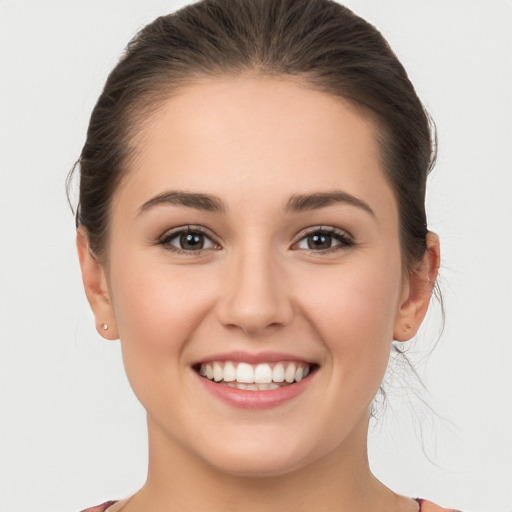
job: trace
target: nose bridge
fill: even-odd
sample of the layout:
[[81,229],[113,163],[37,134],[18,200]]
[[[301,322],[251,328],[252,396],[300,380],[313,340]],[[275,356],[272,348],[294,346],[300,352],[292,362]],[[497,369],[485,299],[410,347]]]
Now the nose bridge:
[[286,292],[285,277],[277,257],[270,247],[268,242],[266,244],[253,240],[239,246],[231,255],[229,259],[227,277],[229,281],[224,288],[225,291],[219,305],[221,322],[226,325],[236,326],[249,334],[256,334],[265,332],[267,328],[285,324],[291,319],[292,307]]

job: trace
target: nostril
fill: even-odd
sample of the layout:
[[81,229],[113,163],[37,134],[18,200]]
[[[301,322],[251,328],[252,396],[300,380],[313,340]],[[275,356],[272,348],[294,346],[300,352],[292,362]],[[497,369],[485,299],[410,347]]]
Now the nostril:
[[251,261],[245,261],[243,271],[229,279],[225,296],[218,301],[216,311],[219,322],[225,327],[231,330],[238,329],[248,335],[255,336],[268,333],[289,324],[293,316],[293,309],[287,291],[279,280],[274,278],[272,270],[268,268],[262,268],[261,262],[266,258],[259,258],[257,262]]

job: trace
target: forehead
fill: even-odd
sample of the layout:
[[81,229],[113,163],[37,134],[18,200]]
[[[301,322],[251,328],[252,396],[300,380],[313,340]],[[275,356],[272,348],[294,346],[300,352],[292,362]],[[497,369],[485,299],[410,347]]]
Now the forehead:
[[177,189],[218,195],[227,201],[256,202],[282,201],[291,194],[313,192],[318,190],[341,189],[355,195],[362,195],[386,208],[395,209],[395,201],[383,173],[374,123],[359,109],[343,99],[307,87],[303,82],[284,78],[256,77],[235,78],[226,77],[204,79],[181,88],[158,108],[142,125],[133,142],[135,155],[115,199],[129,202],[128,208],[135,208],[151,197],[168,189]]

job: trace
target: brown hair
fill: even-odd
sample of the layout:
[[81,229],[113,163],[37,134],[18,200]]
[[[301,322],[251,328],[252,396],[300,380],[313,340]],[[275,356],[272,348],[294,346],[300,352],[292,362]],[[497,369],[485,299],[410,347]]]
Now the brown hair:
[[86,142],[74,169],[80,168],[80,190],[76,221],[87,229],[92,251],[100,257],[104,252],[108,235],[110,203],[129,161],[133,147],[132,142],[146,117],[178,87],[197,77],[227,74],[257,73],[299,78],[310,86],[349,100],[368,113],[379,127],[379,140],[386,176],[395,194],[399,209],[401,246],[404,263],[410,270],[422,258],[426,249],[427,224],[424,204],[426,177],[436,159],[430,121],[404,69],[382,35],[370,24],[346,8],[330,0],[204,0],[157,19],[142,29],[128,45],[124,54],[109,76],[91,116]]

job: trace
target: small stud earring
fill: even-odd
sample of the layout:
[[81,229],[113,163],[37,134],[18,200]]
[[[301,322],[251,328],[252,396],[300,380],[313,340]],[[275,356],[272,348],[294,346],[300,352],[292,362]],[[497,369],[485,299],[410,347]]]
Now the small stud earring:
[[104,331],[108,330],[109,326],[107,325],[109,324],[103,323],[102,326],[101,326]]

